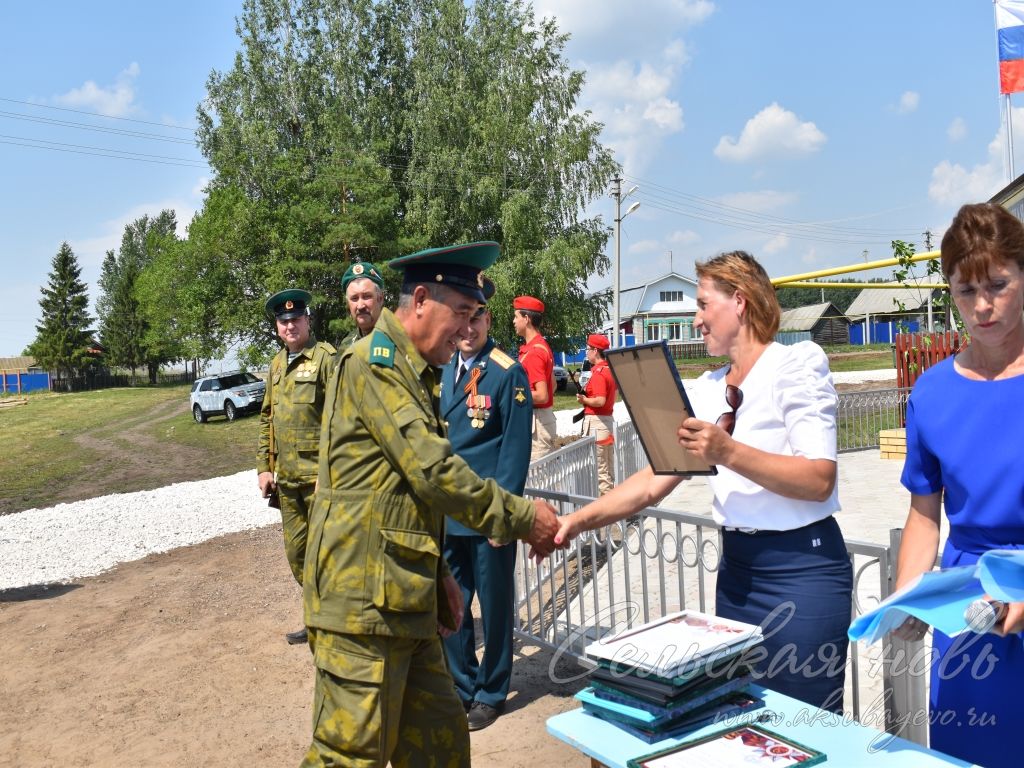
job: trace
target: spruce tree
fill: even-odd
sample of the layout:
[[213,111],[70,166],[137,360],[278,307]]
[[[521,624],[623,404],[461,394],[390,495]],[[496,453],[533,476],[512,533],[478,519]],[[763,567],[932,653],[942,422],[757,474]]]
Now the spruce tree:
[[41,289],[42,297],[39,302],[42,314],[37,330],[37,337],[29,347],[28,352],[42,368],[56,371],[60,377],[78,375],[90,365],[92,360],[89,350],[92,339],[91,323],[93,319],[88,314],[88,298],[86,285],[80,280],[81,270],[77,259],[68,243],[64,242],[53,259],[47,285]]

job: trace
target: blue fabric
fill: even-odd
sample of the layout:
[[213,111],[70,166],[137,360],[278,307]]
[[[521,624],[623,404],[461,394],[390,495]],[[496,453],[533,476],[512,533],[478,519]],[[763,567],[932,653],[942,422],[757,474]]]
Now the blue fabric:
[[[529,465],[532,442],[532,402],[525,372],[518,362],[506,369],[489,358],[495,344],[489,340],[471,366],[481,371],[477,384],[478,394],[490,396],[492,406],[482,428],[474,428],[467,412],[467,395],[463,390],[471,371],[459,386],[455,384],[459,354],[455,355],[442,371],[441,396],[441,417],[447,422],[448,436],[454,453],[461,457],[481,477],[494,478],[503,489],[522,495]],[[446,533],[456,535],[478,535],[476,532],[448,517]]]
[[723,556],[716,583],[716,615],[761,626],[765,636],[763,658],[755,666],[755,679],[774,690],[830,711],[841,712],[848,642],[847,631],[852,612],[852,569],[838,523],[831,517],[795,530],[749,534],[727,531],[723,532]]
[[[493,548],[483,536],[449,517],[446,521],[445,556],[452,574],[462,591],[465,608],[461,630],[444,640],[444,647],[459,696],[465,702],[477,701],[499,709],[504,704],[509,688],[512,669],[515,544]],[[471,366],[481,371],[477,380],[477,393],[491,398],[491,407],[481,426],[475,428],[468,413],[467,394],[464,390],[472,371],[456,386],[456,379],[460,357],[457,353],[442,372],[441,411],[453,449],[479,476],[494,478],[503,489],[521,495],[525,486],[532,444],[532,403],[525,370],[515,360],[507,369],[491,358],[494,342],[489,339]],[[476,653],[477,640],[471,606],[475,593],[480,604],[484,646],[482,660],[478,661]]]
[[[1024,453],[1021,449],[1022,408],[1024,404],[1024,376],[995,381],[973,381],[956,373],[952,357],[926,371],[913,388],[907,411],[907,458],[901,482],[916,494],[944,493],[944,507],[951,528],[942,555],[942,567],[972,565],[989,549],[1024,549]],[[1018,692],[1024,676],[1024,634],[1001,638],[995,634],[975,635],[968,633],[951,639],[937,630],[933,636],[934,659],[931,672],[930,711],[931,747],[991,768],[1020,765],[1020,754],[1012,747],[1024,727],[1024,713]]]
[[953,359],[949,358],[927,370],[915,385],[908,404],[907,417],[907,456],[901,480],[911,493],[926,495],[944,490],[944,504],[950,527],[949,538],[960,551],[979,553],[990,549],[1013,549],[1024,540],[1024,452],[1021,448],[1022,414],[1024,407],[1024,376],[990,382],[969,380],[954,371]]
[[999,61],[1009,61],[1018,60],[1024,58],[1024,26],[1019,25],[1002,28],[998,30],[998,53]]
[[[498,709],[506,701],[511,679],[513,640],[514,578],[516,547],[514,543],[494,549],[483,536],[459,536],[447,535],[445,541],[445,556],[452,574],[462,589],[465,610],[460,630],[443,641],[456,689],[463,702],[478,701]],[[484,640],[482,661],[478,661],[476,653],[477,640],[471,606],[474,593],[480,598],[482,631]]]

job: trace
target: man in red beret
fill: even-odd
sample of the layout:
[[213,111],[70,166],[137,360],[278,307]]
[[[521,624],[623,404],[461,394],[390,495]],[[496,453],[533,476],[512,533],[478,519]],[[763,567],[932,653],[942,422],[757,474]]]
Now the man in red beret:
[[540,300],[531,296],[519,296],[514,299],[513,325],[516,333],[526,341],[520,348],[519,361],[526,371],[531,391],[533,406],[533,424],[531,462],[551,452],[557,432],[556,421],[552,408],[555,386],[553,372],[554,360],[552,351],[540,332],[545,306]]
[[597,446],[599,492],[603,495],[612,489],[614,482],[612,467],[614,436],[614,423],[612,414],[617,392],[616,384],[604,354],[611,344],[606,336],[598,334],[590,334],[587,339],[586,358],[592,364],[591,376],[583,393],[577,394],[577,400],[584,408],[583,436],[594,435]]

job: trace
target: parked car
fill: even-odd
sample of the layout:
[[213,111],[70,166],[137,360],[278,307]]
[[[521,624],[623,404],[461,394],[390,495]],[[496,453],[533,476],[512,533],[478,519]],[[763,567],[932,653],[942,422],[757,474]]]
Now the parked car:
[[233,372],[200,378],[194,382],[190,395],[190,403],[193,416],[197,423],[204,423],[211,415],[223,415],[231,422],[240,414],[259,411],[262,405],[266,386],[264,381],[249,372]]
[[556,388],[558,391],[562,391],[566,390],[570,377],[568,372],[563,366],[555,365],[553,369],[553,373],[556,384]]

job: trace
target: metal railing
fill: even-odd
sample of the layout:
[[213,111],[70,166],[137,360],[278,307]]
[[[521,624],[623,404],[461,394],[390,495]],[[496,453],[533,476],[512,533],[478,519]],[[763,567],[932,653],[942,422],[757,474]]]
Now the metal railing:
[[907,400],[911,389],[888,389],[840,393],[837,411],[837,448],[840,452],[861,449],[879,447],[879,430],[904,427]]
[[[516,573],[516,634],[531,642],[582,660],[587,643],[686,607],[713,613],[714,577],[721,557],[721,538],[717,525],[706,515],[649,507],[633,522],[624,521],[579,536],[567,550],[557,551],[537,565],[527,557],[525,545],[521,545]],[[905,662],[912,652],[921,651],[921,643],[911,646],[889,637],[879,647],[850,643],[845,706],[857,720],[926,745],[927,723],[923,717],[926,680]],[[592,439],[576,441],[531,465],[526,494],[548,500],[564,515],[592,501],[596,493],[596,456]],[[844,542],[854,571],[854,616],[861,615],[892,593],[899,539],[897,530],[888,545],[851,540]],[[647,462],[632,424],[619,424],[616,431],[616,480],[627,477]],[[566,489],[592,487],[591,493]]]

